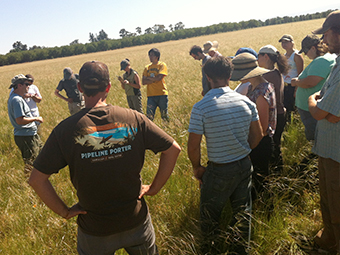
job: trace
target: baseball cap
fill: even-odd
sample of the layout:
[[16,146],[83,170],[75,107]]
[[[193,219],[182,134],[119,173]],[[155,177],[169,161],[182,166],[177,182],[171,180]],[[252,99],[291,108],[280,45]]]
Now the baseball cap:
[[278,50],[272,45],[265,45],[267,46],[263,46],[261,49],[260,47],[259,54],[272,54],[276,55]]
[[254,55],[257,59],[258,55],[255,50],[251,49],[253,48],[246,47],[242,47],[238,49],[235,55],[235,57],[240,54],[242,53],[246,53],[245,52],[249,53],[253,55]]
[[73,72],[71,68],[70,67],[66,67],[66,69],[65,67],[63,71],[64,75],[64,79],[67,80],[71,78],[69,77],[71,77]]
[[279,42],[285,41],[289,41],[292,42],[293,41],[293,37],[291,35],[287,34],[283,35],[280,39]]
[[302,47],[300,51],[299,52],[300,55],[302,52],[306,54],[312,46],[315,46],[320,43],[320,38],[318,36],[314,35],[308,35],[302,40],[301,44],[301,48]]
[[26,76],[22,74],[17,74],[19,75],[14,76],[11,81],[11,86],[10,84],[9,89],[13,88],[16,85],[21,83],[19,82],[22,82],[28,80],[32,80],[31,78],[27,78]]
[[92,61],[84,63],[79,72],[79,82],[84,88],[91,89],[98,89],[104,87],[106,87],[110,81],[109,72],[107,65],[101,62],[97,61]]
[[322,27],[317,29],[312,32],[314,34],[323,34],[331,28],[334,27],[340,27],[340,10],[336,10],[338,11],[334,11],[329,14],[323,24]]
[[125,70],[125,69],[129,64],[130,66],[130,63],[128,59],[124,59],[123,62],[122,60],[120,64],[121,68],[120,70]]

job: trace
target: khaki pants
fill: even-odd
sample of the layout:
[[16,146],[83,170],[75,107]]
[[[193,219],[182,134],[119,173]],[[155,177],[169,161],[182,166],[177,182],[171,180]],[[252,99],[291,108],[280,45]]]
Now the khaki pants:
[[71,115],[72,115],[78,112],[82,109],[84,108],[84,101],[80,102],[82,103],[72,102],[74,103],[68,103],[68,107]]
[[329,250],[340,251],[340,163],[328,158],[319,157],[319,177],[320,199],[322,216],[324,225],[323,229],[319,231],[315,238],[315,242],[322,248]]

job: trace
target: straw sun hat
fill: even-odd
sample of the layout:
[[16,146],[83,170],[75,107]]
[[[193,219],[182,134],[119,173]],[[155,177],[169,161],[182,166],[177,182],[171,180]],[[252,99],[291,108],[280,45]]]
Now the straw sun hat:
[[244,80],[258,76],[262,75],[271,71],[271,70],[259,67],[258,64],[257,59],[253,54],[247,53],[242,53],[238,55],[232,60],[234,67],[234,69],[231,78],[232,81]]

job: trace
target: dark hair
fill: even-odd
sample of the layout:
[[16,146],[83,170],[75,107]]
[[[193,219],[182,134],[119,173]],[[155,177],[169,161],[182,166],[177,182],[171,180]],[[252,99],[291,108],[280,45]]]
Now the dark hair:
[[160,52],[157,48],[153,48],[149,50],[148,54],[149,56],[151,52],[152,53],[158,58],[159,61],[160,57]]
[[203,69],[203,70],[208,77],[212,79],[215,83],[219,80],[228,80],[230,77],[233,69],[233,65],[230,59],[222,56],[217,56],[219,57],[211,58],[204,64]]
[[276,54],[265,53],[261,53],[260,55],[264,55],[267,54],[270,59],[274,64],[276,63],[279,70],[282,74],[286,75],[288,72],[290,68],[287,58],[278,51],[277,50]]
[[318,56],[322,56],[327,53],[329,52],[328,46],[325,44],[321,42],[317,43],[319,44],[314,45],[314,46],[316,50],[316,55]]
[[198,55],[198,53],[202,53],[203,55],[203,51],[201,47],[197,45],[195,45],[191,47],[189,54],[192,55],[190,54]]
[[80,87],[82,88],[84,94],[89,97],[97,95],[100,92],[102,92],[106,90],[107,86],[103,87],[105,86],[103,86],[97,89],[93,89],[85,88],[80,83]]

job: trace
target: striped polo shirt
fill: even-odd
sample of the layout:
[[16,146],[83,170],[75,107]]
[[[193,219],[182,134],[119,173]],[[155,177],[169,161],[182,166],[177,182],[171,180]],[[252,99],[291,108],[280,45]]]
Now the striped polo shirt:
[[194,105],[191,114],[188,132],[206,136],[207,149],[209,161],[216,163],[228,163],[236,161],[245,157],[249,154],[251,150],[249,146],[248,139],[249,130],[251,122],[259,120],[257,109],[255,104],[246,97],[232,90],[228,87],[217,88],[212,89],[205,95],[203,99]]

